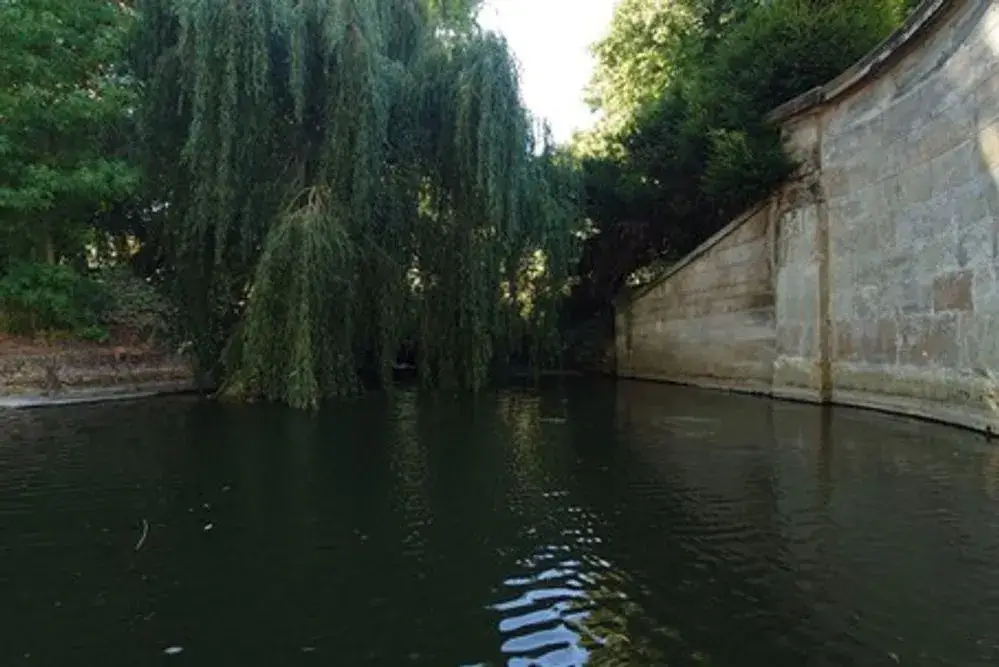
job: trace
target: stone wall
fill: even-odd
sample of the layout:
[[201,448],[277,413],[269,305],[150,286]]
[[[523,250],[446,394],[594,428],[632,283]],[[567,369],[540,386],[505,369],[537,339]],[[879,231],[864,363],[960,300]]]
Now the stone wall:
[[660,283],[638,294],[618,312],[617,352],[620,375],[765,392],[781,397],[865,406],[940,419],[985,430],[999,431],[999,200],[999,4],[986,0],[931,0],[924,3],[902,29],[840,78],[787,104],[773,113],[803,165],[796,179],[765,204],[703,245]]
[[773,225],[767,208],[762,208],[729,226],[671,271],[667,279],[636,295],[616,329],[618,374],[624,376],[665,379],[707,386],[727,387],[766,392],[771,388],[774,356],[774,296],[771,258]]
[[49,352],[4,350],[0,357],[0,408],[107,399],[129,395],[153,393],[168,393],[194,390],[196,386],[190,360],[182,355],[152,350],[128,350],[95,346],[85,350],[52,348]]

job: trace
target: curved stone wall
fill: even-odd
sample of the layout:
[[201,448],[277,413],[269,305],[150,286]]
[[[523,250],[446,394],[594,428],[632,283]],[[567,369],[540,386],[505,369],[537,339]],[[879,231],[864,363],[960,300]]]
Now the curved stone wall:
[[773,113],[803,164],[800,176],[757,210],[730,225],[677,266],[663,281],[644,290],[618,310],[618,374],[767,393],[782,397],[864,406],[923,416],[999,432],[999,15],[999,6],[989,0],[927,0],[895,35],[834,81],[782,106]]

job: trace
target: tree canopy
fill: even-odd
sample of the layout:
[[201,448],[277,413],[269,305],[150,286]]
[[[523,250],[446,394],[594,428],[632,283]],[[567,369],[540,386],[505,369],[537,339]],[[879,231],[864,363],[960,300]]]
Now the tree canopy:
[[607,312],[617,293],[643,270],[688,252],[749,205],[767,197],[790,173],[794,166],[782,147],[778,129],[766,121],[767,114],[781,103],[838,75],[897,27],[914,2],[905,0],[621,0],[609,33],[595,48],[597,63],[590,99],[603,116],[593,131],[575,138],[574,153],[582,159],[586,174],[587,211],[596,231],[587,241],[579,268],[581,280],[573,299],[581,313]]
[[119,66],[133,16],[128,9],[106,0],[8,0],[0,3],[0,210],[0,269],[13,260],[30,259],[53,263],[59,254],[80,252],[90,216],[129,195],[138,184],[138,172],[114,147],[135,101],[135,90]]
[[481,31],[467,17],[475,2],[404,0],[142,0],[136,66],[145,91],[143,119],[147,174],[160,181],[169,211],[162,228],[203,369],[214,370],[232,396],[269,398],[302,407],[355,391],[366,376],[387,379],[401,347],[416,348],[423,381],[434,386],[477,388],[527,340],[534,360],[555,350],[555,308],[574,258],[572,232],[577,222],[575,173],[535,129],[520,99],[517,71],[503,39]]

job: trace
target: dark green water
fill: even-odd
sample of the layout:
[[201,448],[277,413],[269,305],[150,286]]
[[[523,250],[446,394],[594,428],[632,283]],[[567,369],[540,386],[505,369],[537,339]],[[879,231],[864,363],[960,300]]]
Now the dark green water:
[[961,431],[856,411],[818,408],[648,384],[585,384],[536,391],[511,391],[470,400],[435,400],[409,393],[367,397],[312,417],[268,406],[221,406],[184,399],[0,414],[0,665],[275,665],[512,665],[760,666],[999,665],[999,448]]

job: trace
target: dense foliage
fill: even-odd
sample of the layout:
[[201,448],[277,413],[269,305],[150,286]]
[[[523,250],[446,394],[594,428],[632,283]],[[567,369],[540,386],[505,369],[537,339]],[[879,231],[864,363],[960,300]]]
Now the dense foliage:
[[[166,301],[147,281],[132,274],[129,267],[134,249],[134,224],[122,224],[122,212],[140,193],[140,173],[130,153],[134,143],[134,112],[138,91],[124,60],[135,21],[134,13],[122,4],[105,0],[10,0],[0,3],[0,163],[0,332],[29,336],[57,333],[98,342],[107,341],[112,331],[128,329],[130,339],[146,339],[165,329],[170,311]],[[134,294],[145,294],[142,308],[136,306]]]
[[8,0],[0,3],[0,213],[0,272],[10,259],[56,262],[59,258],[81,259],[86,242],[93,241],[94,228],[87,223],[97,212],[128,196],[138,184],[138,171],[121,156],[121,136],[135,101],[135,90],[119,63],[133,18],[130,11],[109,0]]
[[97,283],[81,275],[68,266],[18,262],[10,266],[0,280],[0,322],[5,330],[17,334],[29,334],[39,331],[67,331],[79,334],[100,328],[101,318],[107,307],[107,294],[99,288]]
[[354,392],[366,377],[387,379],[402,347],[416,348],[422,377],[429,385],[475,389],[526,340],[534,361],[553,351],[556,306],[573,260],[571,231],[576,222],[574,174],[547,143],[539,145],[521,101],[516,70],[504,41],[468,21],[468,3],[412,0],[143,0],[137,69],[146,91],[143,117],[148,168],[170,201],[164,236],[201,364],[224,380],[226,393],[310,406],[326,397]]
[[763,199],[788,176],[793,166],[782,148],[778,130],[766,121],[767,114],[785,101],[831,79],[862,56],[899,25],[913,0],[674,0],[623,0],[617,9],[610,34],[596,48],[598,63],[590,98],[604,116],[593,132],[576,138],[575,150],[585,163],[588,213],[597,231],[587,242],[579,270],[581,280],[573,299],[577,318],[609,312],[610,304],[626,283],[689,251],[749,205]]
[[172,344],[181,336],[175,325],[177,318],[176,308],[146,280],[134,275],[126,265],[82,272],[67,264],[16,261],[7,266],[0,278],[0,332],[25,336],[41,334],[67,335],[95,342],[105,342],[114,337],[117,342]]
[[112,265],[94,272],[93,280],[105,296],[104,303],[105,307],[100,313],[98,326],[106,332],[108,337],[123,343],[140,343],[164,346],[180,344],[184,332],[179,326],[179,312],[177,307],[155,286],[147,279],[135,274],[131,267],[122,265]]

